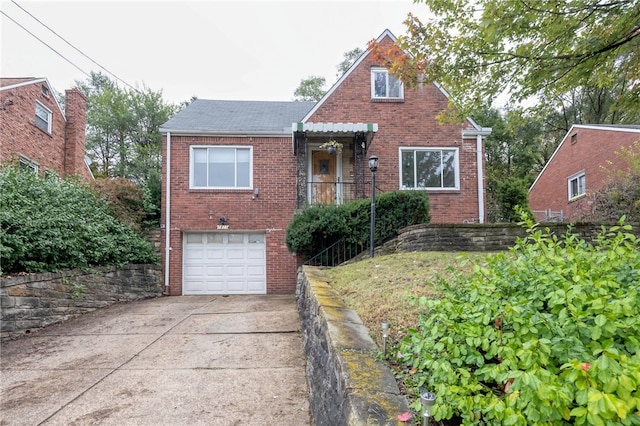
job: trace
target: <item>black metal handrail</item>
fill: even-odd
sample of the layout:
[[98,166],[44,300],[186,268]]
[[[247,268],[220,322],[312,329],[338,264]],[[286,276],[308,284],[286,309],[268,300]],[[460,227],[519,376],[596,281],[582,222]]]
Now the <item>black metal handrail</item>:
[[318,266],[327,266],[331,267],[336,266],[352,259],[368,249],[364,242],[347,242],[346,239],[341,239],[321,252],[307,260],[303,265]]
[[366,198],[370,197],[369,190],[370,183],[358,187],[354,182],[325,182],[307,181],[308,190],[311,195],[312,204],[343,204],[358,199]]

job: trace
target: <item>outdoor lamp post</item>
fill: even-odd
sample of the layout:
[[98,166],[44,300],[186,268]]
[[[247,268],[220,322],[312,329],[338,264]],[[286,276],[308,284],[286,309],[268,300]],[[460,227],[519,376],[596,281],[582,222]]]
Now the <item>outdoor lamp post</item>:
[[382,322],[381,324],[383,339],[383,355],[386,356],[386,341],[389,335],[389,333],[390,323],[386,322]]
[[374,233],[375,231],[375,177],[379,162],[378,163],[378,158],[375,154],[369,157],[368,165],[372,173],[371,200],[371,213],[370,236],[370,257],[373,258],[375,253]]
[[430,409],[434,404],[436,399],[436,395],[431,392],[423,392],[420,396],[421,404],[423,411],[424,420],[423,422],[423,426],[430,426],[430,419],[431,415],[430,413]]

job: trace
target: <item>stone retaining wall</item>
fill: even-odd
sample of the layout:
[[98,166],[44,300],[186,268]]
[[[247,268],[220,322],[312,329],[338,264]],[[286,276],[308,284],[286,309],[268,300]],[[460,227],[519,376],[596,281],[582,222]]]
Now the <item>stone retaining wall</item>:
[[[526,231],[522,226],[515,224],[457,224],[453,225],[437,224],[416,225],[400,229],[398,236],[381,247],[380,254],[400,252],[427,251],[497,251],[506,250],[514,245],[518,237],[522,238],[526,236]],[[601,225],[586,223],[572,224],[572,233],[588,241],[598,234],[601,230]],[[549,228],[550,233],[561,236],[568,231],[568,223],[544,223],[539,225],[539,229]],[[632,231],[640,238],[640,226],[635,225]]]
[[375,359],[379,351],[358,315],[343,304],[342,299],[327,283],[322,271],[316,267],[303,266],[298,273],[297,293],[298,305],[304,339],[304,348],[307,359],[307,374],[310,387],[310,405],[313,418],[316,426],[355,425],[398,425],[397,415],[410,411],[406,398],[400,393],[394,376],[384,363]]
[[0,305],[1,309],[0,336],[2,340],[23,335],[39,328],[58,322],[119,302],[162,296],[162,275],[160,265],[128,265],[119,269],[112,267],[95,268],[92,272],[73,270],[56,273],[40,273],[0,277]]

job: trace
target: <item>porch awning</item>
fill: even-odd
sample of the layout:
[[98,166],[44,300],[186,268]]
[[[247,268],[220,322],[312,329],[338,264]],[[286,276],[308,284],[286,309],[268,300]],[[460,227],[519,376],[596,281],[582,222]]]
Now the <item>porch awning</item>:
[[374,134],[378,129],[378,123],[345,123],[319,122],[315,123],[311,122],[294,122],[292,125],[292,146],[294,154],[297,154],[296,143],[296,133],[300,132],[322,134],[330,134],[343,133],[347,134],[366,133],[366,144],[368,146],[372,139]]
[[324,123],[320,122],[316,123],[310,122],[299,122],[292,124],[292,132],[300,131],[305,132],[330,133],[344,133],[367,132],[377,132],[378,128],[378,123],[334,123],[330,122]]

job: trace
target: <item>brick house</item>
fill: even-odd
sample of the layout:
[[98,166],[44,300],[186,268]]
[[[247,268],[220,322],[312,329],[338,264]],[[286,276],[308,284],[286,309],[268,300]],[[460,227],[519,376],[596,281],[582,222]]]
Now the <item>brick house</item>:
[[[370,196],[369,156],[376,154],[380,159],[375,182],[378,191],[423,189],[429,193],[432,221],[438,223],[481,223],[485,221],[484,182],[484,138],[492,129],[480,127],[470,119],[459,125],[440,125],[435,116],[449,105],[447,93],[434,83],[415,90],[406,89],[372,58],[367,50],[318,102],[273,102],[196,100],[162,126],[163,140],[163,192],[162,196],[165,292],[172,295],[189,294],[291,293],[295,291],[296,271],[301,259],[288,251],[285,242],[286,228],[296,210],[314,203],[339,203]],[[331,139],[343,144],[341,151],[330,153],[320,146]],[[395,37],[387,29],[377,40],[383,45],[395,42]]]
[[46,78],[0,78],[0,163],[16,161],[23,167],[31,169],[39,173],[46,174],[53,172],[62,177],[78,175],[87,183],[94,179],[85,159],[86,97],[77,88],[66,90],[65,95],[65,111],[61,107],[53,93],[51,86]]
[[558,216],[558,212],[562,212],[561,216],[564,221],[574,222],[580,220],[585,212],[590,211],[588,195],[601,189],[607,182],[607,173],[603,166],[611,170],[624,165],[623,160],[614,153],[622,148],[631,146],[635,141],[640,140],[640,125],[573,125],[556,149],[529,189],[529,205],[536,215],[538,220],[548,220],[550,216]]

